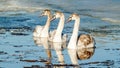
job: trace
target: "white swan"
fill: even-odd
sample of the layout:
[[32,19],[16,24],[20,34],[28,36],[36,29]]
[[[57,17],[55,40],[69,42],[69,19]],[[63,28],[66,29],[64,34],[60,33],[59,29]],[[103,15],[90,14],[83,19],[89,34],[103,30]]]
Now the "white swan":
[[62,12],[58,11],[56,11],[56,12],[52,18],[52,20],[57,19],[55,18],[60,18],[60,19],[57,29],[51,32],[50,31],[50,36],[49,41],[52,42],[66,42],[66,34],[62,35],[63,27],[64,29],[64,22],[65,24],[64,20],[65,22],[64,14]]
[[48,32],[50,24],[51,18],[51,14],[50,10],[47,9],[43,11],[41,15],[42,16],[47,16],[48,17],[46,22],[45,26],[39,26],[41,25],[36,26],[34,31],[33,34],[34,37],[49,37],[49,33]]

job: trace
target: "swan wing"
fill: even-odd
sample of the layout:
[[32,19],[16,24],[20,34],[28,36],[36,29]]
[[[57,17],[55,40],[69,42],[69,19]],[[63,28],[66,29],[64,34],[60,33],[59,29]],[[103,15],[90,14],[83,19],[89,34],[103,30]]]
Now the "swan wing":
[[81,48],[88,48],[95,47],[95,42],[94,38],[90,35],[86,34],[83,34],[79,36],[77,42],[77,46]]
[[67,41],[67,34],[62,34],[62,41],[65,42]]
[[33,32],[33,36],[35,37],[39,37],[41,32],[43,28],[43,26],[36,26]]
[[56,32],[56,30],[52,30],[54,31],[50,31],[49,35],[50,37],[54,37],[54,36]]
[[51,41],[51,43],[53,39],[56,32],[56,30],[52,30],[54,31],[50,31],[49,36],[49,41]]
[[36,26],[34,31],[37,31],[35,32],[40,33],[42,31],[43,27],[44,26]]

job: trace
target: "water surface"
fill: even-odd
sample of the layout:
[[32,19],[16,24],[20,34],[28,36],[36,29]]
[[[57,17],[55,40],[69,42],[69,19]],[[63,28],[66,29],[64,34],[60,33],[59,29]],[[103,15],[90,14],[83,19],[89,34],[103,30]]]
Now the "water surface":
[[[81,17],[81,22],[79,30],[79,34],[81,33],[85,33],[90,34],[95,38],[96,44],[96,48],[92,50],[91,48],[92,53],[93,52],[89,58],[88,59],[80,60],[79,58],[78,62],[81,68],[82,67],[115,67],[120,67],[120,51],[119,53],[120,47],[120,4],[119,6],[120,1],[118,0],[90,0],[64,0],[57,1],[51,0],[42,1],[38,0],[0,0],[0,42],[0,67],[3,68],[11,68],[18,67],[16,68],[31,67],[37,65],[42,67],[49,66],[48,64],[52,64],[56,66],[58,66],[61,64],[67,65],[73,67],[70,57],[70,54],[69,54],[67,49],[65,48],[61,50],[60,48],[54,45],[61,45],[59,44],[49,44],[46,42],[42,42],[44,43],[39,42],[39,39],[37,39],[38,42],[35,41],[32,36],[33,31],[36,25],[44,25],[46,20],[46,17],[39,17],[40,13],[45,9],[50,9],[53,13],[57,10],[58,10],[64,13],[66,18],[72,13],[78,13]],[[63,32],[64,33],[68,34],[68,39],[70,39],[72,32],[73,26],[73,22],[70,23],[65,25]],[[56,20],[51,23],[50,30],[53,30],[57,28],[58,20]],[[51,48],[50,49],[46,46],[51,46]],[[17,32],[19,33],[12,33],[13,31]],[[62,62],[64,59],[64,63]],[[57,49],[54,48],[59,48]]]

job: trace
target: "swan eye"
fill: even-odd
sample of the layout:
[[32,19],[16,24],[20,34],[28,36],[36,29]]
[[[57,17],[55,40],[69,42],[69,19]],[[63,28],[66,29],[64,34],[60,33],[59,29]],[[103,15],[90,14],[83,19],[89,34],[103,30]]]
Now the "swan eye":
[[72,17],[68,17],[71,18],[72,20]]

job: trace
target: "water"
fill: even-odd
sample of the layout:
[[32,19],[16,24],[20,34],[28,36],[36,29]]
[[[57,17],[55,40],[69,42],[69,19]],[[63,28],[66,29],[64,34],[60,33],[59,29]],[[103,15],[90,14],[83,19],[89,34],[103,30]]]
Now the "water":
[[[38,0],[0,0],[0,42],[0,68],[13,68],[17,66],[17,68],[30,67],[33,65],[38,65],[42,67],[45,67],[46,63],[59,64],[58,60],[62,59],[58,57],[64,57],[65,64],[69,65],[71,64],[70,57],[66,48],[61,51],[62,50],[57,50],[53,48],[49,50],[49,49],[46,48],[44,44],[35,43],[32,37],[32,33],[36,25],[44,25],[46,20],[46,17],[39,17],[40,14],[42,10],[47,9],[45,8],[52,10],[52,13],[57,10],[62,11],[65,15],[66,19],[72,13],[77,13],[81,15],[81,23],[79,31],[79,33],[87,33],[92,35],[95,39],[96,43],[96,47],[93,51],[93,53],[90,57],[89,59],[83,60],[78,60],[80,67],[119,67],[120,61],[120,52],[119,54],[120,46],[120,4],[119,6],[120,1],[118,0],[89,0],[64,0],[57,1],[51,0],[42,1]],[[65,24],[65,26],[63,32],[64,33],[68,34],[68,36],[70,39],[73,27],[72,25],[75,23],[68,23],[70,24]],[[49,30],[53,30],[57,28],[57,20],[52,22]],[[15,34],[10,33],[15,30],[20,33]],[[52,58],[51,60],[51,56],[47,54],[51,54]],[[56,55],[59,54],[60,52],[60,55]]]

